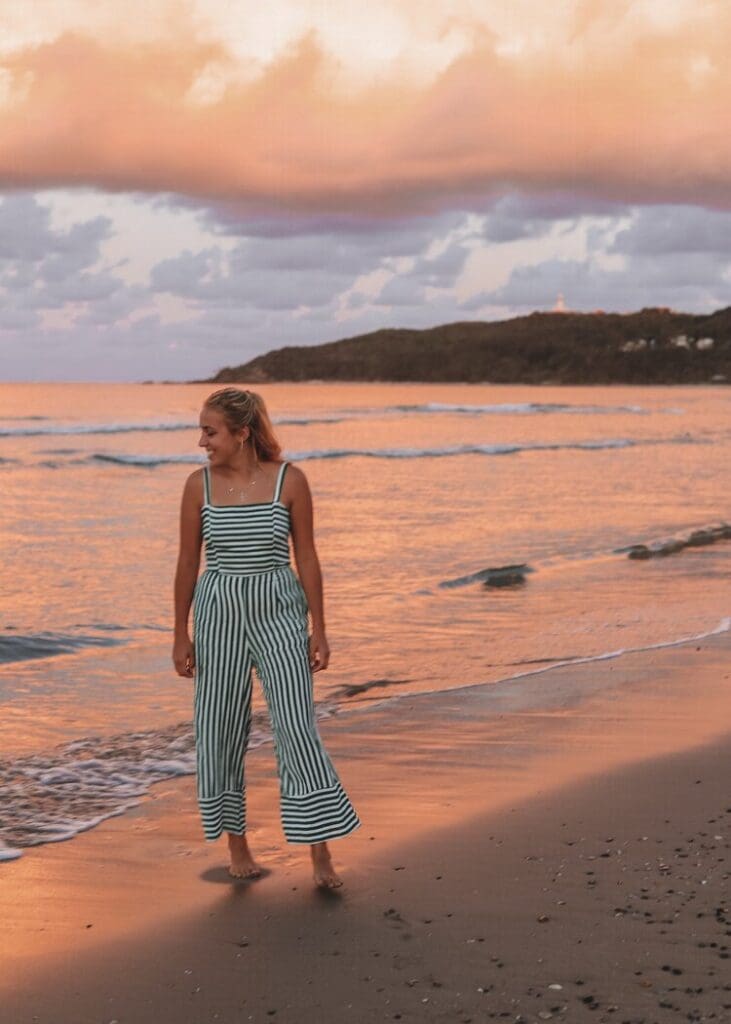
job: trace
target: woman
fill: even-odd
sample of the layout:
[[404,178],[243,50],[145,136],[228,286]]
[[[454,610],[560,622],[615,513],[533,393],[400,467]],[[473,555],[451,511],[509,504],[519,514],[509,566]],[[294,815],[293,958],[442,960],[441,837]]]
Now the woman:
[[[319,887],[336,888],[342,884],[332,865],[326,840],[349,834],[360,824],[317,733],[312,696],[312,673],[326,669],[330,657],[324,622],[321,572],[313,538],[312,505],[307,479],[300,469],[283,461],[263,400],[255,393],[228,386],[208,396],[200,416],[200,446],[207,451],[208,465],[191,473],[184,487],[181,510],[180,550],[175,581],[175,633],[173,659],[178,675],[195,678],[195,722],[197,757],[197,789],[205,837],[211,841],[227,831],[231,858],[230,873],[238,878],[256,878],[262,874],[247,844],[244,757],[251,721],[251,669],[255,667],[264,691],[272,723],[280,784],[281,814],[285,835],[290,842],[310,844],[315,882]],[[299,580],[288,563],[291,533]],[[202,541],[206,548],[206,569],[198,579]],[[194,643],[190,638],[187,620],[193,603]],[[312,621],[312,635],[308,638],[308,608]]]

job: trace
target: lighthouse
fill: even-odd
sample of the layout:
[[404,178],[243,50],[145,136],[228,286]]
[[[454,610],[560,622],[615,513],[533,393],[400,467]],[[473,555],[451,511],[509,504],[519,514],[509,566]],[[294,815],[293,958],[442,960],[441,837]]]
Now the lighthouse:
[[562,292],[559,292],[554,306],[552,310],[553,313],[567,313],[568,309],[566,308],[564,296]]

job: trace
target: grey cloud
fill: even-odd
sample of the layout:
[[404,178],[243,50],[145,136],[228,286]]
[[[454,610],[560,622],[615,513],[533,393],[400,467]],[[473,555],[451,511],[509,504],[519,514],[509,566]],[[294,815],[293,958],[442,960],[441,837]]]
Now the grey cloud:
[[499,243],[544,236],[551,231],[556,222],[563,221],[575,222],[585,216],[599,216],[616,218],[629,210],[626,205],[606,201],[599,198],[562,192],[539,194],[510,193],[498,199],[486,214],[482,235],[488,241]]
[[[210,249],[194,254],[190,252],[162,261],[154,267],[151,273],[151,286],[154,291],[170,293],[194,300],[199,304],[224,305],[265,309],[293,309],[304,303],[328,301],[338,283],[338,277],[317,267],[288,271],[276,267],[277,260],[270,257],[270,267],[260,268],[253,260],[254,255],[246,243],[228,255],[226,266],[222,251]],[[288,259],[283,251],[280,262],[285,265]]]
[[111,221],[105,217],[98,217],[93,220],[75,225],[68,231],[64,233],[49,232],[47,242],[47,254],[40,264],[38,274],[48,282],[63,280],[90,267],[97,262],[100,256],[100,243],[111,235]]
[[161,261],[152,268],[150,279],[152,290],[196,297],[204,279],[213,270],[219,271],[221,255],[219,250],[209,249],[194,253],[185,251],[178,256]]
[[371,298],[362,292],[358,291],[354,291],[349,293],[345,302],[345,309],[354,310],[362,308],[371,302]]
[[[515,268],[503,287],[471,297],[462,307],[469,310],[488,304],[523,310],[552,307],[559,291],[565,294],[567,305],[584,310],[598,308],[628,310],[650,305],[664,305],[691,311],[702,311],[728,304],[731,299],[731,214],[683,206],[654,206],[621,211],[623,217],[632,216],[629,225],[617,231],[617,222],[591,228],[587,233],[588,257],[584,260],[566,260],[554,259]],[[621,266],[604,267],[600,256],[604,253],[623,257]]]
[[393,277],[385,284],[374,303],[379,306],[392,306],[405,307],[423,305],[427,300],[427,288],[447,290],[452,288],[463,268],[469,251],[459,242],[454,242],[435,258],[418,257],[411,269]]
[[508,307],[517,311],[552,308],[559,292],[564,294],[567,306],[579,310],[605,309],[627,311],[653,305],[667,306],[688,311],[704,311],[731,303],[731,282],[725,279],[721,269],[710,257],[702,256],[698,260],[668,259],[657,265],[647,261],[641,267],[632,262],[620,270],[608,270],[590,261],[550,260],[531,266],[515,268],[504,287],[471,298],[469,309],[488,304]]
[[187,362],[178,359],[169,347],[175,336],[154,317],[123,327],[111,327],[100,332],[97,325],[78,323],[69,331],[36,330],[27,332],[21,347],[11,335],[0,334],[0,360],[6,379],[21,380],[39,380],[113,381],[185,378],[203,375],[212,362],[211,353],[203,353],[199,360],[193,352]]
[[632,223],[616,235],[610,251],[637,256],[664,256],[668,254],[710,253],[731,259],[731,213],[686,206],[655,206],[637,210]]
[[39,203],[31,193],[7,194],[0,204],[0,260],[9,261],[19,264],[37,264],[40,276],[49,281],[90,266],[99,258],[99,245],[111,232],[111,221],[106,217],[99,217],[74,225],[66,231],[52,228],[49,209]]
[[[425,328],[466,319],[463,311],[450,293],[446,292],[441,295],[428,301],[400,307],[395,313],[387,308],[368,310],[363,317],[349,321],[347,334],[351,336],[373,330],[388,327],[400,327],[416,329]],[[344,337],[346,332],[341,330],[336,337]]]
[[670,287],[681,290],[694,287],[709,289],[724,285],[724,272],[731,259],[731,255],[725,258],[719,258],[715,253],[701,252],[670,252],[664,256],[659,255],[651,259],[629,259],[626,274],[644,288],[661,287]]
[[238,258],[231,260],[228,270],[224,269],[222,262],[204,258],[198,260],[187,254],[183,257],[168,260],[154,268],[151,279],[154,291],[169,292],[195,301],[202,306],[226,306],[267,310],[294,310],[301,306],[321,305],[329,302],[350,283],[353,275],[336,273],[319,268],[293,270],[255,269]]
[[101,326],[108,326],[124,320],[132,313],[144,307],[148,302],[150,297],[148,290],[140,286],[128,286],[115,289],[105,296],[101,297],[90,303],[86,315],[81,318],[81,322]]
[[494,301],[491,297],[492,293],[483,291],[474,294],[462,300],[459,304],[460,311],[470,313],[482,308],[487,305],[493,305]]
[[27,308],[7,307],[5,308],[0,308],[0,329],[16,331],[35,327],[40,324],[40,317],[37,311]]
[[[480,304],[508,305],[522,311],[552,307],[559,291],[564,293],[571,306],[577,308],[595,307],[599,305],[599,295],[606,302],[606,286],[612,278],[617,276],[615,272],[600,272],[587,261],[549,260],[534,265],[518,267],[514,269],[505,285],[492,291],[481,293]],[[473,297],[471,304],[474,308],[477,297]]]
[[[252,212],[238,205],[213,203],[201,212],[201,223],[212,232],[230,237],[245,237],[259,239],[280,239],[310,237],[319,238],[328,237],[355,242],[397,255],[412,254],[426,243],[434,232],[444,234],[463,220],[469,209],[453,209],[437,213],[407,217],[384,217],[342,213],[318,214],[283,212],[279,214]],[[183,200],[186,206],[192,206],[191,201]]]
[[111,233],[111,220],[101,216],[76,224],[66,230],[54,228],[51,223],[50,211],[28,193],[7,195],[0,204],[0,294],[5,310],[3,322],[7,329],[28,329],[38,324],[37,311],[61,309],[68,303],[83,303],[101,301],[124,287],[123,282],[104,268],[97,269],[101,254],[100,245]]
[[0,204],[0,259],[24,262],[41,260],[47,255],[50,236],[50,212],[40,205],[31,194],[21,193],[7,195]]
[[354,278],[352,274],[339,274],[318,271],[291,272],[280,276],[265,273],[247,276],[245,293],[248,297],[251,304],[257,308],[276,311],[293,310],[303,307],[311,309],[330,306],[353,282]]
[[259,328],[267,323],[267,313],[251,308],[231,307],[223,307],[219,306],[206,309],[199,320],[185,322],[190,325],[204,323],[206,327],[211,326],[225,330],[249,329],[255,327]]
[[463,268],[469,252],[460,242],[452,244],[437,256],[432,258],[420,257],[415,264],[411,272],[415,276],[419,278],[424,284],[432,287],[443,288],[452,287]]
[[17,292],[25,291],[33,287],[37,278],[35,264],[28,262],[18,262],[0,258],[0,287]]
[[372,270],[388,260],[419,257],[435,239],[443,238],[464,220],[463,215],[441,216],[431,218],[418,218],[413,224],[369,224],[367,228],[319,231],[313,231],[306,225],[299,236],[264,238],[247,238],[235,249],[234,258],[241,261],[241,266],[254,266],[258,268],[295,270],[315,268],[357,276]]
[[579,192],[557,191],[529,193],[510,193],[514,198],[513,209],[516,214],[530,220],[574,220],[583,216],[602,217],[619,217],[629,210],[627,204],[605,199],[599,196]]
[[227,305],[274,310],[294,310],[301,306],[317,306],[327,304],[347,288],[362,274],[379,266],[379,261],[371,261],[354,247],[337,240],[307,238],[280,240],[263,244],[246,240],[225,256],[221,251],[209,250],[196,254],[188,253],[158,263],[151,272],[152,290],[168,292],[188,298],[202,304]]
[[297,318],[307,323],[315,324],[334,323],[337,311],[336,305],[334,302],[326,306],[322,306],[310,309]]
[[109,274],[102,273],[95,275],[83,273],[55,285],[47,290],[45,295],[56,300],[56,305],[60,306],[68,302],[84,302],[107,298],[121,288],[121,281]]
[[[421,302],[423,287],[450,287],[464,264],[468,250],[452,246],[436,259],[426,260],[423,254],[434,240],[442,238],[464,222],[464,213],[456,212],[389,224],[385,221],[325,218],[270,219],[261,223],[220,223],[220,233],[241,238],[233,250],[209,249],[195,254],[187,252],[158,264],[151,273],[151,288],[186,297],[201,305],[227,305],[277,311],[325,307],[350,288],[358,278],[382,267],[393,267],[404,257],[414,260],[415,285],[391,285],[394,303],[397,290],[416,289]],[[215,206],[205,216],[214,223],[221,217],[221,206]],[[336,221],[342,225],[340,232],[335,230]],[[258,229],[259,237],[251,237]]]
[[294,237],[284,240],[280,239],[248,240],[236,249],[231,261],[236,270],[254,269],[261,270],[289,271],[318,269],[341,274],[359,275],[374,260],[381,258],[381,254],[361,245],[351,239],[342,239],[335,235]]
[[425,301],[424,287],[419,280],[411,276],[395,276],[386,283],[377,298],[373,300],[375,305],[382,306],[392,306],[401,307],[418,305]]

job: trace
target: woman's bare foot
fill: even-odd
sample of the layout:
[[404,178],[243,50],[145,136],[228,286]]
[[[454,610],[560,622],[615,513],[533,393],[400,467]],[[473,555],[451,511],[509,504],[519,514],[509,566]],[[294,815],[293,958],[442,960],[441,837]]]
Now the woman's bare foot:
[[228,873],[234,878],[249,879],[257,879],[263,874],[260,867],[254,860],[249,849],[246,835],[237,835],[228,833],[228,842],[231,861]]
[[311,845],[311,850],[314,878],[316,886],[325,889],[335,889],[341,887],[343,883],[333,867],[329,850],[326,842]]

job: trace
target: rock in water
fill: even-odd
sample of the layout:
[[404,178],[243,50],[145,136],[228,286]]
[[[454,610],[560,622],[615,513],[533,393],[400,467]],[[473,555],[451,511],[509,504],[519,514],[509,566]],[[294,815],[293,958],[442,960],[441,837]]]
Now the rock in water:
[[681,540],[671,540],[657,546],[652,552],[660,556],[666,556],[677,552],[683,549],[687,544]]
[[630,559],[641,560],[652,558],[652,553],[646,545],[639,544],[637,545],[632,545],[628,551],[628,556]]
[[489,567],[485,571],[484,587],[503,587],[516,585],[525,583],[525,578],[527,573],[532,571],[528,565],[524,563],[499,567]]
[[716,538],[713,535],[713,531],[700,529],[693,532],[688,538],[687,545],[692,547],[712,544]]
[[644,544],[636,544],[625,548],[617,549],[617,553],[627,553],[630,559],[644,560],[659,556],[661,557],[676,553],[688,547],[698,547],[713,544],[720,540],[731,539],[731,526],[724,522],[719,525],[693,531],[686,539],[675,538],[649,546]]

